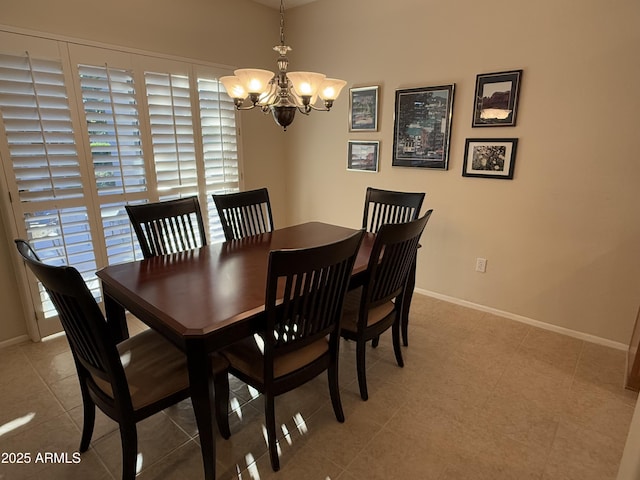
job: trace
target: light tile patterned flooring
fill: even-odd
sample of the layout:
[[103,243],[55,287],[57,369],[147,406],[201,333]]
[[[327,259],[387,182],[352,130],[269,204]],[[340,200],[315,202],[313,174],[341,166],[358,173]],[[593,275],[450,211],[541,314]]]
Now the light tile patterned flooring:
[[[364,403],[358,396],[353,343],[342,343],[340,383],[346,422],[339,425],[332,412],[325,373],[304,387],[276,399],[276,416],[284,431],[280,439],[281,471],[272,473],[263,434],[263,403],[244,384],[232,380],[231,440],[217,439],[217,479],[387,480],[391,479],[442,480],[515,480],[538,479],[604,480],[615,479],[637,395],[623,388],[625,353],[416,294],[411,313],[409,348],[403,348],[405,367],[401,370],[395,363],[389,333],[382,337],[378,349],[367,349],[370,400]],[[116,424],[99,413],[91,447],[78,464],[54,464],[34,463],[37,453],[66,452],[70,457],[79,445],[82,408],[73,362],[64,336],[38,344],[28,343],[0,351],[0,452],[31,453],[31,464],[0,464],[0,480],[36,479],[47,480],[78,478],[94,480],[120,479],[120,442]],[[143,464],[139,477],[144,480],[201,479],[203,475],[197,432],[189,400],[139,424],[139,448]],[[144,327],[132,322],[132,334]]]

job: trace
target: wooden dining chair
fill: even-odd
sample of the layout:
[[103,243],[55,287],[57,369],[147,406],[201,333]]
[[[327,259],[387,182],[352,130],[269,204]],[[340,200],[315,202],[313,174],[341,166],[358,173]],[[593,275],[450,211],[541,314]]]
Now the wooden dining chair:
[[357,374],[361,399],[368,400],[365,359],[367,342],[376,340],[385,331],[392,327],[392,339],[396,361],[400,367],[404,366],[400,343],[400,327],[404,288],[412,265],[415,260],[418,242],[433,211],[429,209],[424,216],[410,222],[395,224],[383,224],[377,232],[368,265],[364,283],[361,287],[348,292],[345,298],[344,312],[341,323],[341,336],[356,343]]
[[415,220],[418,218],[425,196],[425,192],[404,192],[384,190],[368,187],[366,191],[363,215],[362,228],[365,228],[367,232],[377,233],[382,225],[388,223],[403,223]]
[[[384,223],[404,223],[418,219],[425,196],[425,192],[405,192],[384,190],[368,187],[366,191],[362,225],[368,232],[376,233]],[[415,285],[416,265],[414,261],[409,274],[404,297],[404,310],[402,314],[401,329],[403,344],[408,347],[408,320],[413,291]],[[373,341],[374,348],[378,343],[377,339]]]
[[[344,421],[338,382],[339,324],[346,290],[364,232],[361,231],[338,242],[306,249],[270,251],[265,299],[265,316],[264,329],[253,337],[238,342],[222,350],[222,354],[229,360],[231,373],[239,379],[252,386],[264,395],[265,418],[271,464],[274,471],[279,470],[275,417],[275,397],[302,385],[327,370],[330,395],[336,419],[340,422]],[[220,418],[227,418],[226,414],[220,414]]]
[[134,229],[144,257],[146,258],[198,248],[207,244],[206,235],[199,203],[196,196],[179,199],[159,202],[124,206],[127,212]]
[[[132,480],[136,477],[137,443],[137,423],[190,396],[185,354],[153,330],[147,330],[117,344],[113,341],[105,319],[93,296],[78,271],[71,266],[51,266],[39,261],[34,251],[26,241],[18,239],[15,243],[19,252],[27,265],[44,287],[57,311],[68,341],[77,372],[83,404],[84,419],[79,451],[84,452],[88,450],[93,432],[96,406],[119,425],[122,449],[122,480]],[[213,364],[216,394],[228,398],[227,362],[223,357],[214,357]]]
[[226,241],[235,240],[272,231],[274,226],[270,201],[268,191],[265,187],[260,189],[226,194],[216,194],[212,196],[217,209],[224,233]]

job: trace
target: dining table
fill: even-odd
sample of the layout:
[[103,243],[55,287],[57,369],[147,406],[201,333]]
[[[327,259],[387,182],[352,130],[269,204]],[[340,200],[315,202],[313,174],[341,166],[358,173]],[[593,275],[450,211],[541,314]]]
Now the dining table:
[[[319,222],[308,222],[237,240],[211,244],[195,249],[106,267],[96,272],[102,284],[106,317],[111,332],[116,340],[128,338],[126,310],[158,332],[186,354],[191,397],[199,434],[205,476],[207,480],[215,480],[215,427],[213,374],[209,355],[258,331],[264,322],[265,298],[269,252],[273,250],[306,248],[335,242],[355,233],[356,229]],[[375,234],[365,233],[353,268],[350,289],[364,283]]]

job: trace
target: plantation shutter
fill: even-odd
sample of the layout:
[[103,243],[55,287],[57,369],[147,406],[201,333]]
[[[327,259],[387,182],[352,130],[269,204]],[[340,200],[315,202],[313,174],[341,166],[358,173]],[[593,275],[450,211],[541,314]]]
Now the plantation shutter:
[[[14,198],[13,204],[16,220],[22,224],[23,232],[45,262],[56,265],[73,264],[80,272],[96,298],[100,300],[100,289],[95,275],[96,265],[83,181],[63,66],[59,59],[38,57],[26,52],[21,55],[0,54],[0,110],[5,137],[5,153],[10,161],[2,163],[14,181],[9,190]],[[57,316],[55,310],[41,286],[31,277],[30,288],[37,305],[36,312],[41,319]]]
[[[15,236],[27,239],[46,263],[73,266],[79,270],[97,300],[101,301],[101,290],[94,272],[103,266],[143,258],[124,207],[129,204],[196,195],[200,201],[210,243],[225,240],[210,194],[239,190],[240,175],[236,120],[233,103],[217,79],[230,72],[208,66],[170,60],[157,56],[89,46],[0,31],[0,155],[14,220],[10,227]],[[54,309],[32,275],[26,274],[20,278],[29,283],[40,336],[45,336],[61,329]]]
[[207,200],[207,204],[211,219],[209,233],[212,241],[224,241],[224,236],[211,194],[215,194],[239,191],[239,173],[238,150],[234,104],[232,100],[227,94],[221,83],[204,72],[198,72],[197,83],[201,122],[201,134],[203,142],[203,147]]

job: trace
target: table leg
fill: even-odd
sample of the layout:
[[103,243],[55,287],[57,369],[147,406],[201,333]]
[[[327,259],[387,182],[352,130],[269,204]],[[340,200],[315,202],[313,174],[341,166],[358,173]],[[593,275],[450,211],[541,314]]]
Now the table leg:
[[409,311],[413,293],[415,287],[416,271],[416,260],[414,260],[410,269],[403,294],[402,300],[401,323],[401,329],[403,342],[404,346],[408,346],[408,331]]
[[204,469],[204,480],[215,480],[215,441],[214,437],[215,423],[215,416],[212,414],[215,408],[213,375],[210,357],[203,344],[196,340],[187,341],[186,347],[191,397],[199,433]]
[[116,343],[119,343],[129,337],[128,327],[126,321],[125,308],[109,296],[107,292],[104,292],[104,299],[105,313],[108,327],[111,332],[112,336]]

